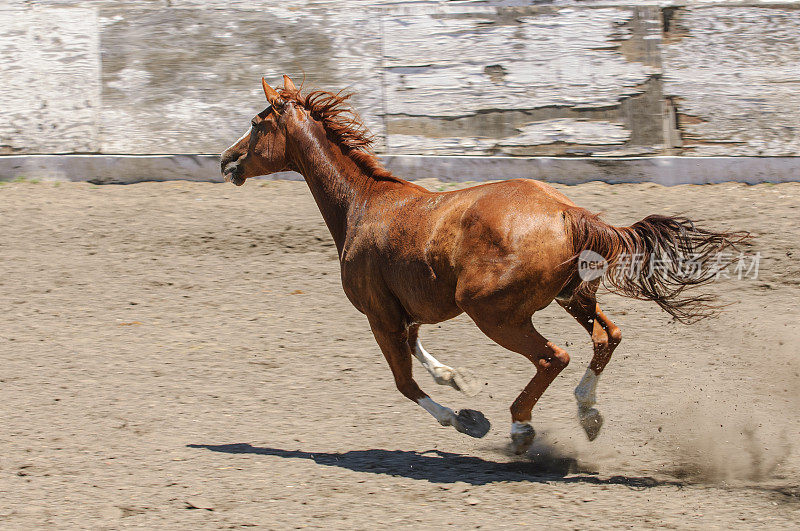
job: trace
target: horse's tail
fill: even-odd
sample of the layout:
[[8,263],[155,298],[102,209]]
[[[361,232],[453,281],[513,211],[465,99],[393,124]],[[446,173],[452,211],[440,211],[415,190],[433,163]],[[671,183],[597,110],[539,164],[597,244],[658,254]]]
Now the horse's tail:
[[717,278],[720,268],[728,266],[733,260],[732,253],[722,253],[751,236],[746,232],[717,232],[697,227],[694,222],[686,218],[652,215],[628,227],[614,227],[601,220],[598,215],[581,208],[573,207],[564,212],[567,223],[571,227],[576,275],[581,280],[574,293],[579,296],[596,286],[601,277],[606,288],[615,293],[636,299],[652,301],[681,322],[691,322],[717,313],[719,306],[714,304],[714,297],[708,294],[684,294],[685,288],[706,284]]

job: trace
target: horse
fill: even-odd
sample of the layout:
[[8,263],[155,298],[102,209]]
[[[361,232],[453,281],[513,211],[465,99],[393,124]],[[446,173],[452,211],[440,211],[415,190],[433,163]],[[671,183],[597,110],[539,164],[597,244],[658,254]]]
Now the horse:
[[[248,131],[220,155],[223,180],[241,187],[248,178],[290,170],[302,174],[336,244],[344,293],[357,310],[365,314],[372,332],[392,372],[398,391],[430,413],[440,423],[472,437],[484,437],[491,423],[479,411],[464,409],[457,412],[436,402],[423,392],[412,376],[412,357],[416,357],[437,383],[465,391],[470,390],[456,370],[436,360],[421,344],[419,325],[441,323],[465,312],[485,335],[504,348],[525,356],[535,367],[535,374],[511,405],[511,447],[517,455],[527,451],[535,439],[531,411],[548,386],[569,363],[569,353],[535,329],[531,317],[555,301],[587,331],[593,345],[593,357],[575,391],[579,422],[590,441],[598,437],[604,418],[595,406],[599,378],[621,340],[621,331],[600,308],[595,295],[601,282],[613,293],[654,302],[679,321],[690,322],[718,311],[709,296],[684,294],[684,289],[714,280],[714,254],[739,242],[746,233],[705,230],[686,218],[652,215],[627,227],[615,227],[569,200],[565,195],[545,183],[527,179],[505,180],[447,192],[434,192],[397,177],[381,165],[371,148],[373,138],[347,102],[352,94],[316,90],[303,94],[287,75],[282,88],[274,89],[262,77],[262,86],[269,106],[253,117]],[[682,274],[681,262],[689,256],[697,267],[692,274]]]

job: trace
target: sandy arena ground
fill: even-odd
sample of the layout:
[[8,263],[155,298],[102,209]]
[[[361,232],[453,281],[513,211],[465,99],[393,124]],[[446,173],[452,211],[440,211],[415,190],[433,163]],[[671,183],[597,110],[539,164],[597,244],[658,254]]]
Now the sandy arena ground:
[[[351,307],[341,290],[335,249],[305,183],[259,181],[242,186],[178,182],[101,187],[83,183],[7,183],[0,186],[0,498],[0,528],[119,528],[180,529],[328,527],[341,529],[542,527],[547,528],[796,528],[800,519],[800,328],[800,184],[684,186],[590,184],[560,188],[581,206],[605,211],[607,220],[623,225],[653,213],[686,213],[716,228],[750,229],[757,237],[747,253],[761,252],[759,279],[723,279],[712,287],[730,306],[722,317],[688,326],[673,323],[654,305],[605,294],[600,301],[623,331],[623,340],[600,383],[599,406],[607,421],[599,440],[589,444],[578,424],[572,391],[591,357],[591,344],[585,332],[556,304],[533,317],[538,330],[571,352],[572,362],[533,410],[539,441],[528,456],[518,458],[508,454],[509,404],[534,372],[528,361],[493,344],[465,317],[421,330],[426,347],[444,363],[467,368],[487,383],[475,399],[437,385],[416,365],[417,380],[436,400],[455,408],[481,409],[494,424],[485,439],[472,439],[442,426],[398,393],[363,316]],[[452,186],[428,181],[425,186],[442,189]]]

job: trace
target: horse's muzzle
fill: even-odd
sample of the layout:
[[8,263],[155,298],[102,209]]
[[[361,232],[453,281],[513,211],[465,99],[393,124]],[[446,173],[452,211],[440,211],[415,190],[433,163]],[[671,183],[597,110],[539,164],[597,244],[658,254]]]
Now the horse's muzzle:
[[228,161],[230,162],[223,161],[221,165],[221,170],[223,177],[226,182],[230,182],[237,186],[244,185],[245,179],[243,176],[243,169],[237,161]]

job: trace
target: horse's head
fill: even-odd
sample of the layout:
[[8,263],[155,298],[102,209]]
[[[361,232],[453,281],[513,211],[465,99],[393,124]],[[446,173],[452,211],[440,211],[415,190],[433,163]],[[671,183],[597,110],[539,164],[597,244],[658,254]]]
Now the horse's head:
[[[221,170],[225,180],[240,187],[250,177],[270,174],[289,168],[286,151],[286,122],[296,110],[293,101],[285,101],[276,90],[269,86],[262,77],[262,84],[269,106],[252,118],[250,129],[237,141],[221,154]],[[296,88],[288,76],[284,76],[284,91],[297,92]]]

